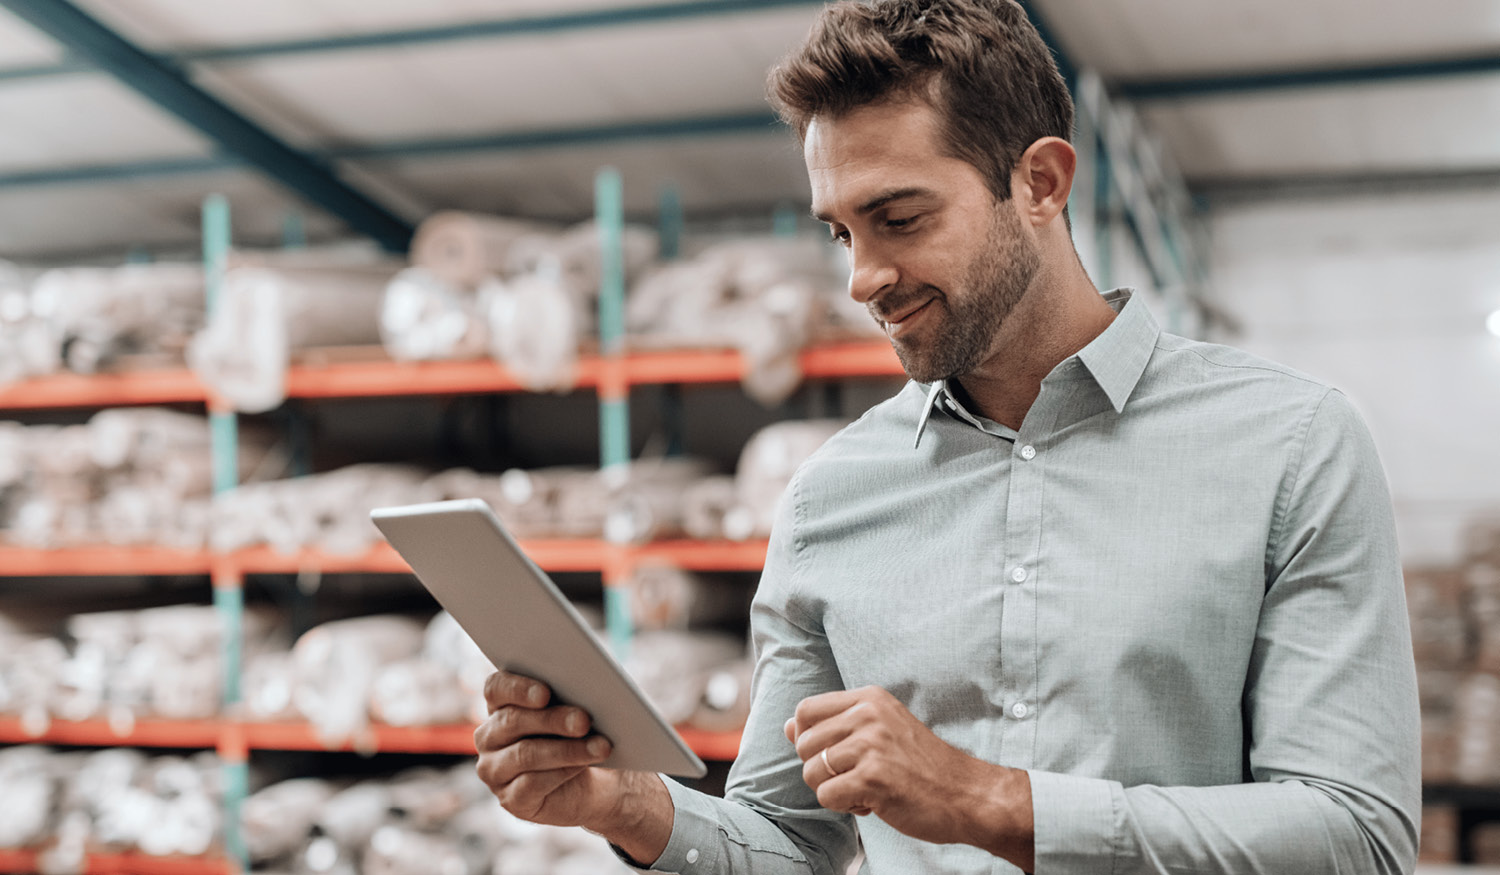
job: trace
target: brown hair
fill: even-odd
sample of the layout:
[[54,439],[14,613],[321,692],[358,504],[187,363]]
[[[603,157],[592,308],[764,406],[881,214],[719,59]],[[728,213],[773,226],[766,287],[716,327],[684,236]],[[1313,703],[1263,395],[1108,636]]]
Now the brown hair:
[[1073,102],[1051,52],[1015,0],[844,0],[824,8],[805,42],[769,73],[769,99],[801,140],[814,116],[837,117],[859,107],[887,100],[922,99],[939,112],[946,152],[978,168],[996,199],[1009,199],[1011,173],[1022,152],[1046,135],[1069,139],[1073,122]]

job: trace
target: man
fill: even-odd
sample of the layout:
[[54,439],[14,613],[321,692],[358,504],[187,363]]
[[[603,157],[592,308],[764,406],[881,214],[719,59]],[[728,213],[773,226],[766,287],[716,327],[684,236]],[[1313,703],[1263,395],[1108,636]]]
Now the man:
[[803,466],[784,499],[751,619],[758,656],[751,719],[723,801],[654,776],[592,768],[609,750],[577,709],[546,706],[550,693],[535,681],[500,673],[486,687],[492,716],[476,733],[480,773],[510,811],[538,822],[581,825],[607,836],[633,862],[672,872],[840,873],[862,840],[870,873],[1399,873],[1413,870],[1420,794],[1415,677],[1388,496],[1370,438],[1345,397],[1307,377],[1235,350],[1165,335],[1128,291],[1098,294],[1072,248],[1064,210],[1075,170],[1070,99],[1044,44],[1010,0],[891,0],[828,6],[804,46],[771,75],[772,97],[802,139],[816,213],[850,255],[852,293],[885,328],[912,382],[832,440]]

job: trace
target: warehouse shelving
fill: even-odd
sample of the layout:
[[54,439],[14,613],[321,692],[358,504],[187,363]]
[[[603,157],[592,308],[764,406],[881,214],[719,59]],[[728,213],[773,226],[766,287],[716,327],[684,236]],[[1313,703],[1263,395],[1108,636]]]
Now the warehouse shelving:
[[[241,870],[234,861],[221,857],[193,857],[177,856],[157,857],[139,853],[97,853],[87,855],[77,875],[233,875]],[[40,871],[38,860],[41,855],[39,851],[26,849],[0,849],[0,873],[34,873]]]
[[[521,382],[504,367],[490,360],[427,362],[394,362],[370,351],[360,359],[350,360],[348,350],[304,352],[301,363],[290,368],[286,379],[287,397],[313,399],[524,392]],[[177,368],[141,370],[95,375],[59,374],[33,378],[0,387],[0,411],[210,402],[210,392],[189,370]],[[625,385],[729,383],[741,380],[747,369],[743,358],[736,350],[701,350],[630,351],[620,364]],[[813,379],[839,379],[869,377],[903,377],[899,362],[886,340],[838,342],[809,348],[799,355],[804,376]],[[576,386],[582,389],[598,388],[604,378],[605,357],[587,354],[579,360]]]

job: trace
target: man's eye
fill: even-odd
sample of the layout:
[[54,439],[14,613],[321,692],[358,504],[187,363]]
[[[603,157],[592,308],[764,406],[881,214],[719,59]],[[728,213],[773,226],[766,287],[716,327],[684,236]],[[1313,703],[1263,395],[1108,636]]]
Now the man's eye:
[[849,235],[847,230],[836,230],[831,232],[831,241],[836,244],[845,246],[849,246]]
[[897,219],[888,219],[884,222],[887,228],[896,229],[906,228],[915,221],[915,217],[909,217]]

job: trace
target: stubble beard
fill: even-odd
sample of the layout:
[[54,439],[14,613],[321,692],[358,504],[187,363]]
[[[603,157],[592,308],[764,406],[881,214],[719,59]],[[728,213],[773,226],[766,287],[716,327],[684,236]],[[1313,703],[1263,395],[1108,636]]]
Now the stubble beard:
[[[930,314],[938,319],[925,341],[893,339],[893,346],[907,376],[915,381],[925,383],[962,376],[976,370],[988,357],[1003,322],[1021,301],[1040,268],[1040,253],[1022,231],[1019,220],[1005,202],[997,205],[986,244],[960,276],[960,295],[939,294],[929,306],[940,307],[943,312]],[[912,298],[921,297],[924,291],[918,291]]]

